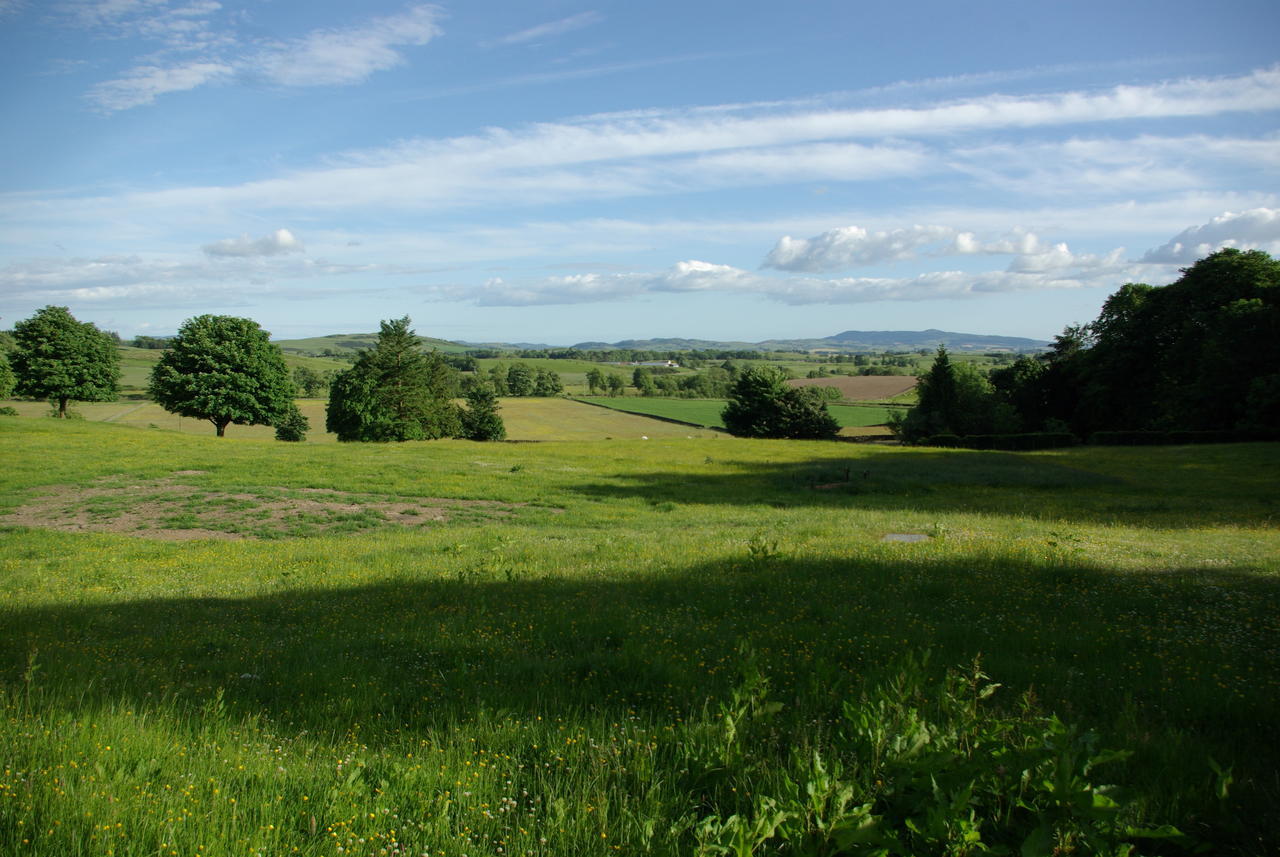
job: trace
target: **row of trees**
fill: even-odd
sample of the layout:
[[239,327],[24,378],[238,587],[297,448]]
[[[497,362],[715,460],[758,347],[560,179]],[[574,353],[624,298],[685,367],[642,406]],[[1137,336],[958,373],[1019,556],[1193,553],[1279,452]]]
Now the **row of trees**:
[[[228,425],[271,425],[280,440],[302,441],[310,426],[293,401],[299,388],[315,389],[323,378],[301,367],[291,378],[280,348],[269,341],[269,335],[250,319],[202,314],[185,322],[175,337],[165,340],[165,349],[150,374],[149,396],[172,414],[209,421],[222,438]],[[467,406],[461,409],[453,401],[457,391],[456,374],[436,353],[424,354],[407,318],[384,323],[375,347],[361,352],[351,369],[336,374],[331,381],[326,425],[342,440],[376,441],[463,437],[485,441],[506,437],[493,387],[474,382],[467,391]],[[0,397],[13,393],[57,402],[57,416],[66,417],[69,401],[109,401],[117,398],[120,373],[116,338],[74,318],[66,307],[48,306],[15,326],[11,366],[0,354]]]
[[985,376],[968,365],[951,363],[945,349],[940,349],[929,372],[919,382],[917,407],[895,427],[904,440],[917,441],[939,434],[965,435],[1047,431],[1071,432],[1082,438],[1098,431],[1280,429],[1280,262],[1263,252],[1225,249],[1186,267],[1177,282],[1161,287],[1129,282],[1108,298],[1094,323],[1067,327],[1045,354],[1022,358]]

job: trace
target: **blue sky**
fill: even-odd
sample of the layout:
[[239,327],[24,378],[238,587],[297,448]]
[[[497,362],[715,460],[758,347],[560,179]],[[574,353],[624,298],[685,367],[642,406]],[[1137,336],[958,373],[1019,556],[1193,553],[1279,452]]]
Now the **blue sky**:
[[473,2],[457,3],[194,0],[0,0],[0,327],[52,303],[124,335],[172,333],[185,318],[206,312],[250,317],[280,338],[374,330],[381,319],[410,315],[419,334],[469,341],[571,342],[666,336],[742,340],[829,335],[847,329],[940,329],[1049,338],[1070,323],[1092,320],[1105,297],[1127,280],[1165,284],[1196,258],[1221,246],[1280,250],[1280,3],[1260,2],[795,2]]

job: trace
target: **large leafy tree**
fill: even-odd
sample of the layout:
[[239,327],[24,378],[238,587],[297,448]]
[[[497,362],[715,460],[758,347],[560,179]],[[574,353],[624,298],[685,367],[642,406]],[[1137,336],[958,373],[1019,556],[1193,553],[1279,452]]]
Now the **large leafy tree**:
[[721,415],[727,430],[735,436],[765,438],[822,439],[834,437],[839,432],[839,424],[830,414],[822,397],[810,389],[787,386],[785,374],[776,367],[748,367],[739,373],[729,393],[730,399]]
[[1098,430],[1280,428],[1280,262],[1263,252],[1223,249],[1196,262],[1174,283],[1161,287],[1129,282],[1107,299],[1098,318],[1088,326],[1068,328],[1041,359],[1045,371],[993,376],[1005,399],[1017,408],[1028,430],[1053,422],[1066,422],[1082,436]]
[[11,358],[18,394],[58,402],[58,417],[66,417],[68,401],[112,401],[118,396],[119,354],[114,340],[91,323],[77,321],[66,307],[46,306],[30,318],[17,323],[14,330],[15,348]]
[[423,353],[419,337],[409,328],[410,318],[382,322],[376,347],[361,352],[352,368],[339,374],[331,386],[326,423],[329,431],[334,432],[340,441],[406,441],[458,436],[462,431],[461,414],[451,400],[456,392],[456,373],[438,353]]
[[167,410],[185,417],[208,420],[215,426],[217,436],[224,436],[227,425],[297,425],[297,410],[293,400],[295,390],[280,348],[269,341],[269,335],[253,320],[227,316],[203,315],[186,321],[152,370],[149,391],[153,399]]

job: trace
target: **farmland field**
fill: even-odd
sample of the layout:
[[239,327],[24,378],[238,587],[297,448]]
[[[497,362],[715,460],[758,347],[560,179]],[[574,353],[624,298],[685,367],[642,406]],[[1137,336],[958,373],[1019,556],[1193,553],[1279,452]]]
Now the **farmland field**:
[[[708,436],[710,432],[650,419],[638,415],[589,406],[563,398],[505,398],[500,400],[500,413],[506,426],[508,439],[527,441],[562,440],[566,441],[641,438]],[[73,403],[71,410],[85,420],[201,436],[213,435],[213,426],[207,421],[180,417],[165,410],[153,402],[142,400],[124,400],[110,403]],[[306,443],[334,443],[337,437],[325,431],[326,399],[297,399],[297,405],[311,426]],[[266,426],[232,426],[227,427],[228,435],[235,438],[269,440],[274,439],[274,429]],[[46,402],[13,401],[8,403],[24,417],[41,417],[50,411]]]
[[903,394],[913,389],[918,382],[914,376],[832,376],[813,379],[803,378],[787,381],[789,385],[800,387],[807,386],[830,386],[840,390],[845,400],[857,400],[889,399]]
[[1274,502],[1280,459],[1271,445],[1075,449],[1020,454],[707,437],[530,444],[291,444],[150,430],[99,422],[0,417],[0,854],[519,855],[716,854],[756,833],[754,853],[801,853],[799,844],[896,835],[910,853],[945,853],[922,838],[993,809],[971,833],[1012,853],[1052,853],[1039,824],[1053,824],[1066,844],[1133,842],[1140,853],[1270,854],[1280,848],[1280,751],[1272,735],[1280,698],[1280,542]]
[[[724,428],[720,414],[726,404],[726,400],[700,399],[686,399],[634,396],[630,397],[595,397],[583,400],[600,406],[640,414],[645,414],[713,428]],[[889,408],[845,405],[828,405],[828,410],[842,427],[863,427],[885,425],[891,412]]]

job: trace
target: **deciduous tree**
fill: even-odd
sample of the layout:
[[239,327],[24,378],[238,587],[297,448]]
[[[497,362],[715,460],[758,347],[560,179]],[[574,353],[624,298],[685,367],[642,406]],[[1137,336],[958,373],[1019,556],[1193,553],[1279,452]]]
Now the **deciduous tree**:
[[167,410],[185,417],[207,420],[213,424],[218,437],[223,437],[228,424],[278,426],[288,420],[296,426],[294,396],[295,389],[279,347],[270,342],[268,333],[250,319],[228,316],[202,315],[186,321],[152,370],[149,391],[153,399]]
[[57,402],[59,417],[66,418],[68,401],[113,401],[118,394],[119,355],[115,342],[91,323],[77,321],[66,307],[46,306],[30,318],[15,324],[15,348],[11,359],[18,394]]

